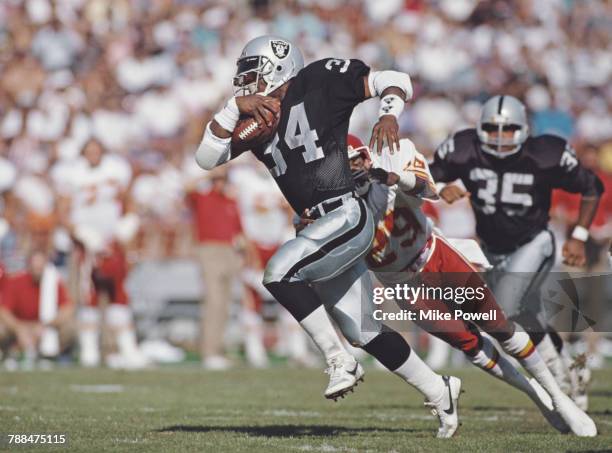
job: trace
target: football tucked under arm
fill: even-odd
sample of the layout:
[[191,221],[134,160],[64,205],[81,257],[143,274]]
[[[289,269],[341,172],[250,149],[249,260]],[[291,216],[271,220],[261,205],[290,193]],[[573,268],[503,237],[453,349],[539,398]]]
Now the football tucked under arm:
[[[195,158],[199,166],[204,169],[209,170],[224,164],[247,150],[254,148],[270,140],[277,128],[280,117],[278,100],[256,96],[244,96],[239,102],[235,96],[231,98],[206,126],[202,140],[196,152]],[[256,107],[258,113],[257,117],[261,117],[266,124],[260,124],[252,117],[240,113],[239,103],[250,112]],[[264,108],[257,108],[260,103],[265,104]]]
[[280,119],[280,114],[275,116],[272,112],[266,110],[267,114],[266,120],[272,122],[271,126],[264,124],[260,125],[253,117],[242,115],[236,125],[231,138],[231,148],[232,154],[240,153],[262,145],[270,141],[277,129]]

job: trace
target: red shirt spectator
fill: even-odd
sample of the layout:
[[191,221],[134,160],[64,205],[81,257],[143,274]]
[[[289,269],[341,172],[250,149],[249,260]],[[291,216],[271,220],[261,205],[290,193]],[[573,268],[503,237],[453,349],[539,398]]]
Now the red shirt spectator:
[[237,202],[224,192],[216,190],[213,186],[213,189],[206,193],[196,192],[189,192],[188,199],[194,215],[195,229],[197,238],[199,242],[211,242],[232,243],[236,237],[242,233],[242,229]]
[[[39,321],[39,308],[40,282],[35,281],[30,273],[24,272],[7,278],[5,284],[0,304],[13,314],[18,319],[24,321]],[[62,282],[58,280],[58,306],[68,305],[69,301],[66,289]]]
[[[580,194],[569,193],[561,190],[554,190],[551,203],[554,211],[559,214],[563,214],[568,225],[574,225],[578,218],[580,203]],[[597,212],[593,221],[592,226],[595,230],[605,226],[612,218],[612,175],[599,171],[595,171],[604,184],[605,190],[601,197]]]

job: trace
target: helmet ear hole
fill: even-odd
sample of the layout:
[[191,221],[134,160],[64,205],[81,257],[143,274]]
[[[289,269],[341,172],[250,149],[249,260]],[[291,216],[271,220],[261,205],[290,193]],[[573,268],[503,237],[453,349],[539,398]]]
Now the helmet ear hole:
[[283,68],[282,65],[277,65],[276,67],[276,71],[278,72],[282,71]]

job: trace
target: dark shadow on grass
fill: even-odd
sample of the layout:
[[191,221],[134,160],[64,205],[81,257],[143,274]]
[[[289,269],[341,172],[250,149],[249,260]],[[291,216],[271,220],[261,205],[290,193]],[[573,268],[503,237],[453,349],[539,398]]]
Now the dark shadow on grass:
[[360,405],[359,408],[362,409],[379,411],[386,410],[421,410],[426,412],[427,414],[428,410],[423,409],[423,403],[419,404],[388,404],[366,405]]
[[342,435],[355,435],[363,433],[372,433],[376,432],[393,433],[413,433],[429,431],[430,430],[422,430],[403,428],[353,428],[341,426],[327,425],[275,425],[253,426],[215,426],[193,425],[176,425],[153,430],[153,432],[164,433],[191,432],[199,433],[216,432],[227,432],[244,434],[248,434],[253,436],[276,437],[324,437]]
[[608,409],[603,410],[595,411],[589,410],[588,413],[589,415],[606,416],[611,416],[612,414],[612,410]]
[[473,406],[467,408],[475,411],[492,412],[499,412],[518,411],[523,410],[526,408],[518,407],[496,406]]
[[612,390],[596,389],[598,390],[593,390],[589,392],[589,396],[596,397],[605,397],[607,398],[612,397]]

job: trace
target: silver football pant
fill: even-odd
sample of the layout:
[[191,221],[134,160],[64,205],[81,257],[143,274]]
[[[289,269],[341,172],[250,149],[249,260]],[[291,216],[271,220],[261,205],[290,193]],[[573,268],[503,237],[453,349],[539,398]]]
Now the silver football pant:
[[362,347],[368,343],[379,334],[382,328],[382,323],[373,318],[374,305],[372,301],[373,289],[373,282],[364,260],[360,260],[349,269],[332,279],[314,284],[314,289],[324,305],[327,311],[341,331],[343,335],[353,346]]
[[282,245],[270,260],[265,268],[263,284],[283,281],[290,282],[302,281],[312,283],[331,279],[341,274],[349,268],[369,250],[374,237],[374,226],[373,217],[363,200],[351,197],[335,210],[321,217],[298,233],[296,237]]
[[[486,257],[494,267],[488,275],[487,281],[494,293],[497,301],[508,316],[512,317],[525,312],[530,312],[536,315],[542,312],[542,307],[539,295],[539,289],[554,264],[555,256],[555,242],[553,234],[549,230],[544,230],[535,236],[532,240],[510,254],[496,254],[485,251]],[[537,296],[528,298],[528,294],[533,294]]]

